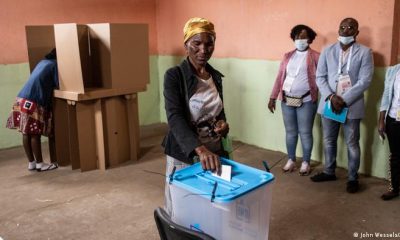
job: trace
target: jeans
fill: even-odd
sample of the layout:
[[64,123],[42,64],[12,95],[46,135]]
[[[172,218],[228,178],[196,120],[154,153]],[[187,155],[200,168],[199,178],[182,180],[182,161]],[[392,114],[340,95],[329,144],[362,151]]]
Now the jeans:
[[165,209],[168,214],[172,217],[173,209],[171,194],[170,191],[169,176],[172,172],[175,165],[176,168],[176,171],[180,169],[186,168],[187,167],[191,165],[189,164],[187,164],[174,158],[170,156],[166,155],[167,160],[166,169],[166,173],[165,192]]
[[310,162],[311,154],[313,146],[313,134],[312,132],[314,120],[317,109],[317,103],[313,103],[312,101],[308,101],[303,103],[301,107],[295,107],[287,106],[285,102],[281,102],[281,106],[283,117],[286,134],[286,146],[289,159],[296,160],[296,150],[298,138],[298,135],[300,135],[303,153],[303,161]]
[[337,149],[337,141],[341,124],[343,126],[345,141],[346,141],[348,157],[348,180],[353,181],[358,179],[358,171],[360,164],[360,147],[359,143],[360,135],[360,123],[361,119],[346,119],[346,122],[344,124],[325,118],[322,115],[323,139],[324,146],[325,164],[324,173],[331,175],[335,174],[336,163]]
[[389,190],[395,192],[399,192],[400,182],[400,123],[391,117],[387,116],[386,121],[386,132],[390,150],[390,162],[389,175],[390,185]]

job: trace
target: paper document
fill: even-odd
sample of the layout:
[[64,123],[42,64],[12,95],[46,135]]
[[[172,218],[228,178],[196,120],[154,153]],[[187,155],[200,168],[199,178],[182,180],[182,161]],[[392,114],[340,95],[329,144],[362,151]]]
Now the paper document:
[[212,173],[213,176],[223,179],[230,182],[231,180],[231,168],[233,168],[229,165],[222,165],[221,168],[221,175],[219,175],[215,172],[216,173]]

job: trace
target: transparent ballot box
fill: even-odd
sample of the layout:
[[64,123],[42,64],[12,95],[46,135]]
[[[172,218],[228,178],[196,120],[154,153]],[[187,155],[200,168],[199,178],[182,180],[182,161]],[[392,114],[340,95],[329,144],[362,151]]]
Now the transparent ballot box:
[[206,233],[219,240],[249,239],[262,240],[268,239],[271,201],[271,187],[274,177],[271,173],[253,168],[227,159],[221,158],[222,164],[231,166],[231,176],[230,181],[222,179],[213,175],[210,171],[204,171],[199,162],[187,168],[179,170],[169,176],[171,197],[172,201],[172,210],[171,217],[173,221],[180,225]]

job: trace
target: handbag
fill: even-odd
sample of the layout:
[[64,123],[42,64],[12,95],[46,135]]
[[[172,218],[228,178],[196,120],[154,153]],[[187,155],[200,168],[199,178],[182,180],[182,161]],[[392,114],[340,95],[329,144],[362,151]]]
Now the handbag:
[[303,102],[302,99],[303,99],[302,97],[286,96],[285,97],[286,105],[292,107],[299,107],[301,106]]
[[303,103],[303,98],[309,95],[310,93],[310,91],[308,91],[308,92],[301,96],[290,96],[284,95],[284,99],[286,103],[287,106],[294,107],[301,107]]

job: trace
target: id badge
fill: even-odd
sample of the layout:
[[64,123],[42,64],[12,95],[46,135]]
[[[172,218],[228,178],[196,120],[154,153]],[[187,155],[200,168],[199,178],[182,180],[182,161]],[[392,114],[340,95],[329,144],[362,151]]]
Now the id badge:
[[295,79],[296,78],[288,75],[287,75],[284,82],[283,86],[283,90],[286,92],[290,92],[291,89],[294,81]]
[[339,75],[338,80],[337,90],[336,94],[339,96],[341,96],[348,90],[352,87],[350,76],[347,74],[345,75]]

